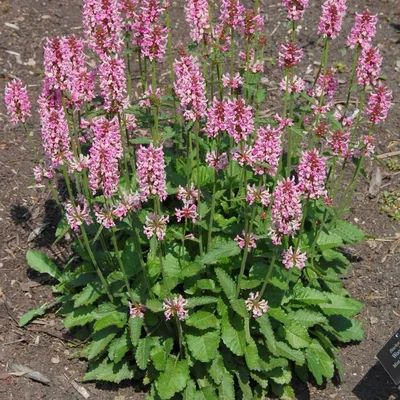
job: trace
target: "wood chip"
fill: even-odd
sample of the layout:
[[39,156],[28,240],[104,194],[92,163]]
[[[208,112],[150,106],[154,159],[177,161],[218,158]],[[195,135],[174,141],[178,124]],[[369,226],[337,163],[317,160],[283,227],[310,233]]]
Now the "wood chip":
[[31,369],[28,367],[18,364],[11,364],[10,369],[14,372],[24,373],[22,375],[32,380],[42,383],[46,385],[50,385],[51,381],[45,376],[39,372]]
[[0,380],[3,380],[7,379],[12,376],[16,376],[17,377],[25,375],[25,372],[0,372]]
[[382,176],[381,171],[379,167],[378,168],[377,166],[372,175],[369,187],[369,196],[372,198],[376,197],[379,193],[382,183]]
[[87,390],[83,387],[77,384],[75,381],[71,380],[70,382],[71,384],[74,388],[84,399],[88,399],[90,396],[90,395]]

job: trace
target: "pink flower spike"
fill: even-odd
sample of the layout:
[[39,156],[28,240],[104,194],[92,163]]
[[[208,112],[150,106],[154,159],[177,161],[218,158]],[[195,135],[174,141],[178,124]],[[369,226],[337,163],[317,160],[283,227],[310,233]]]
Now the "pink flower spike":
[[243,140],[247,140],[248,136],[253,133],[254,127],[254,123],[251,106],[246,106],[245,101],[240,98],[233,101],[229,100],[227,108],[227,113],[226,117],[227,121],[227,131],[230,136],[234,138],[235,142],[238,143]]
[[376,124],[384,121],[387,117],[389,110],[391,106],[392,96],[392,92],[388,90],[388,88],[382,85],[377,87],[375,92],[370,94],[368,106],[366,110],[366,115],[368,115],[371,123]]
[[336,130],[333,132],[329,132],[329,136],[331,136],[327,139],[327,143],[331,145],[333,154],[335,155],[339,155],[344,158],[346,158],[348,154],[349,150],[349,143],[350,133],[339,129],[340,130]]
[[114,212],[117,217],[121,220],[131,211],[135,212],[139,210],[141,207],[140,197],[138,192],[133,193],[131,192],[124,192],[121,197],[121,199]]
[[309,0],[282,0],[283,5],[287,10],[287,19],[296,21],[302,18],[306,9],[309,7]]
[[208,109],[207,118],[206,131],[210,137],[217,137],[219,133],[221,133],[227,129],[228,103],[223,100],[219,101],[214,97],[213,103],[213,107]]
[[282,253],[283,258],[282,261],[286,269],[290,269],[294,267],[296,267],[301,270],[305,267],[305,263],[307,259],[307,254],[305,253],[301,253],[299,249],[298,249],[294,252],[293,248],[291,245],[288,250],[284,250]]
[[222,24],[235,30],[239,28],[242,28],[244,24],[245,8],[240,4],[239,0],[222,0],[220,20]]
[[197,208],[195,204],[185,204],[182,209],[179,209],[175,208],[175,210],[178,223],[179,222],[183,219],[191,219],[193,223],[196,223],[196,219],[198,215],[197,210]]
[[202,40],[206,32],[210,28],[209,19],[208,0],[186,0],[185,12],[186,14],[186,20],[190,26],[190,36],[193,41],[200,43]]
[[68,225],[75,231],[78,231],[80,227],[84,222],[89,226],[92,222],[89,211],[89,206],[86,200],[82,196],[76,200],[76,205],[74,206],[69,200],[65,206],[66,212],[66,217]]
[[374,153],[375,145],[375,137],[373,136],[364,135],[363,142],[365,146],[365,156],[368,157],[372,157],[370,156]]
[[358,63],[357,72],[357,76],[359,85],[363,86],[368,85],[374,86],[378,81],[380,74],[383,57],[381,56],[378,48],[371,47],[369,48],[363,48]]
[[[247,248],[249,252],[250,252],[252,248],[257,248],[256,241],[258,239],[256,235],[253,233],[247,234],[243,229],[242,233],[243,237],[237,235],[234,240],[238,243],[238,246],[242,249],[245,247],[246,243],[246,238],[248,241],[248,246]],[[247,237],[248,234],[248,239]]]
[[333,40],[339,35],[342,28],[342,24],[347,8],[346,4],[346,0],[326,0],[322,6],[322,14],[320,18],[318,33]]
[[255,293],[251,292],[248,299],[246,300],[245,305],[246,303],[246,308],[248,311],[252,311],[254,319],[259,317],[263,314],[267,313],[269,306],[268,307],[268,302],[265,300],[258,300],[259,295],[259,291]]
[[182,295],[177,296],[179,297],[174,297],[171,302],[171,300],[165,298],[163,304],[164,314],[167,321],[171,319],[171,317],[175,316],[176,315],[180,321],[183,321],[188,314],[188,310],[184,308],[188,306],[188,300],[184,299]]
[[189,186],[183,187],[180,184],[178,187],[178,192],[177,196],[178,200],[180,200],[185,204],[183,205],[188,205],[193,204],[198,201],[199,195],[199,191],[196,189],[194,184],[193,183]]
[[29,100],[27,89],[23,86],[21,81],[13,80],[6,85],[5,92],[5,103],[7,107],[7,112],[10,117],[10,121],[13,126],[20,122],[25,123],[26,119],[31,116],[31,104]]
[[263,186],[262,185],[259,189],[255,184],[253,185],[247,185],[247,195],[246,199],[249,203],[251,205],[256,202],[256,203],[260,203],[264,206],[266,207],[269,205],[271,196],[268,190]]
[[94,208],[94,212],[96,217],[96,221],[101,225],[102,225],[107,229],[109,229],[116,226],[114,220],[117,216],[115,212],[115,209],[104,206],[95,205]]
[[298,47],[295,43],[289,42],[290,43],[280,45],[280,48],[278,61],[278,65],[282,67],[288,68],[292,68],[300,63],[304,53],[302,49]]
[[216,171],[222,170],[226,169],[226,168],[228,164],[228,158],[226,153],[217,154],[216,150],[211,152],[206,153],[206,161],[211,168],[215,168]]
[[361,14],[356,13],[355,22],[352,28],[349,36],[347,41],[347,45],[353,48],[357,46],[363,47],[369,47],[371,42],[374,37],[376,33],[376,25],[378,20],[378,16],[373,14],[367,9]]
[[232,77],[231,77],[229,73],[227,73],[222,76],[222,82],[224,87],[233,88],[233,89],[237,89],[240,87],[239,86],[243,85],[244,81],[243,77],[241,77],[239,73],[236,73],[236,75]]
[[33,169],[34,178],[37,183],[42,183],[42,182],[44,178],[48,179],[52,179],[54,176],[54,171],[52,166],[48,166],[47,168],[42,165],[36,165]]
[[245,144],[240,148],[239,148],[232,150],[231,155],[232,153],[232,159],[236,160],[241,167],[246,166],[252,166],[255,159],[253,152],[253,148],[252,148]]
[[131,318],[142,318],[144,317],[144,313],[147,311],[147,307],[139,303],[134,304],[136,305],[131,305],[133,304],[129,302],[129,313]]
[[169,221],[169,216],[163,216],[157,217],[157,215],[153,213],[149,215],[151,216],[146,216],[146,220],[144,229],[144,233],[149,240],[154,236],[156,236],[158,240],[163,240],[166,234],[166,228]]
[[285,92],[286,90],[287,84],[288,86],[288,92],[289,94],[293,92],[298,93],[302,92],[305,88],[305,81],[297,76],[296,74],[293,78],[293,82],[291,85],[289,81],[288,82],[288,77],[283,78],[281,82],[280,83],[280,90]]

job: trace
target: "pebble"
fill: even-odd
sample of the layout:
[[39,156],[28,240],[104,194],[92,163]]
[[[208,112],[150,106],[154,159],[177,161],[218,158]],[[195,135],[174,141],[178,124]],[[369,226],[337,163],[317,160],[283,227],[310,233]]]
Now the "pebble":
[[60,360],[58,356],[53,357],[51,358],[51,362],[54,364],[56,364],[60,363]]
[[371,325],[374,325],[378,323],[379,322],[378,318],[377,318],[373,316],[372,317],[371,315],[370,320]]

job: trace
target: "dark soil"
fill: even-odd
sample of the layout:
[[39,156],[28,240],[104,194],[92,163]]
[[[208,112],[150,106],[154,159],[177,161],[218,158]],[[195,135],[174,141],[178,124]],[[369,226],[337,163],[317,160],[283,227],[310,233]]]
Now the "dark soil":
[[[0,381],[0,399],[47,399],[56,400],[83,399],[70,384],[71,379],[79,381],[85,371],[86,363],[78,360],[69,360],[69,356],[74,350],[66,340],[68,336],[60,321],[51,314],[24,329],[18,327],[17,320],[25,312],[52,300],[51,283],[28,268],[25,259],[25,253],[30,248],[40,248],[62,266],[68,256],[68,242],[52,245],[59,214],[50,192],[45,186],[35,184],[32,177],[33,156],[21,127],[13,127],[8,122],[2,97],[0,103],[0,117],[2,124],[0,139],[0,368],[4,372],[13,363],[25,365],[46,375],[52,381],[49,387],[22,377],[10,377]],[[379,164],[374,162],[367,165],[368,178],[363,178],[358,187],[349,219],[363,228],[372,238],[362,245],[348,249],[354,261],[350,274],[345,278],[346,286],[354,297],[366,304],[359,318],[365,328],[365,341],[342,347],[340,354],[346,372],[342,382],[335,381],[324,386],[296,384],[297,399],[352,399],[371,400],[399,398],[399,392],[376,359],[376,354],[393,333],[400,327],[400,285],[399,281],[400,245],[400,224],[381,213],[377,198],[368,197],[369,177]],[[44,38],[71,33],[83,34],[81,26],[81,0],[0,0],[0,71],[1,77],[0,92],[3,97],[5,83],[14,77],[22,78],[29,88],[31,99],[36,98],[40,90],[43,70],[42,49]],[[330,60],[344,62],[348,71],[351,67],[351,53],[343,56],[338,51],[345,46],[345,39],[353,21],[355,10],[361,11],[367,7],[380,16],[376,41],[384,57],[383,71],[394,95],[394,103],[386,124],[379,128],[377,133],[378,143],[376,153],[380,154],[400,150],[400,38],[400,0],[349,0],[349,10],[345,20],[344,33],[333,47]],[[267,56],[276,56],[277,47],[286,38],[285,13],[278,0],[261,0],[260,4],[268,17],[266,28],[271,37]],[[317,0],[307,12],[299,38],[307,56],[306,60],[319,60],[321,48],[315,41],[321,1]],[[122,386],[84,384],[93,399],[140,399],[144,397],[128,385]],[[183,18],[183,0],[178,0],[172,16],[175,43],[179,42],[187,28]],[[400,175],[380,165],[383,176],[382,190],[400,190]],[[263,81],[269,88],[281,75],[268,63]],[[29,124],[35,141],[39,144],[40,129],[37,115]],[[274,112],[276,92],[270,91],[267,105]],[[27,240],[33,229],[44,227],[43,231],[32,240]],[[18,28],[8,27],[5,23],[15,24]],[[343,74],[344,81],[349,75]]]

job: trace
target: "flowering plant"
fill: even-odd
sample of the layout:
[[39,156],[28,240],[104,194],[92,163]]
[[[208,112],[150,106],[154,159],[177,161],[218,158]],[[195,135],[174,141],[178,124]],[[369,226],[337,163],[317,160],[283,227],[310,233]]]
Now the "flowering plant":
[[[338,37],[346,10],[346,0],[324,2],[318,32],[324,44],[320,67],[310,84],[295,73],[305,54],[297,42],[297,26],[309,6],[308,0],[283,0],[291,30],[291,41],[281,44],[277,60],[283,76],[279,86],[283,103],[272,119],[262,115],[267,92],[260,82],[264,71],[264,18],[256,0],[254,9],[247,9],[237,0],[221,0],[218,21],[211,17],[212,8],[206,0],[185,0],[185,11],[193,43],[172,54],[169,0],[83,0],[84,40],[73,35],[48,40],[44,48],[45,77],[39,106],[44,157],[42,162],[36,150],[35,179],[48,184],[64,216],[56,233],[59,241],[69,232],[74,236],[74,254],[62,270],[43,254],[31,249],[26,257],[30,266],[55,278],[56,303],[66,326],[83,341],[77,356],[87,358],[89,366],[84,379],[116,382],[135,378],[150,386],[148,399],[186,398],[235,399],[238,392],[245,399],[263,399],[270,390],[283,399],[295,398],[291,382],[294,374],[306,381],[311,372],[318,384],[342,371],[336,344],[361,340],[364,332],[354,317],[363,307],[344,290],[340,276],[348,271],[349,261],[338,248],[364,240],[364,232],[340,218],[347,210],[365,159],[373,154],[375,126],[386,119],[392,94],[379,80],[382,57],[372,43],[378,18],[367,10],[357,17],[346,44],[355,51],[347,98],[342,108],[335,107],[338,81],[335,70],[328,65],[330,43]],[[26,123],[32,112],[27,91],[20,81],[9,82],[5,98],[12,124],[21,123],[30,137]],[[63,177],[70,197],[63,204],[54,187],[54,180]],[[168,59],[170,85],[160,86],[160,66]],[[54,303],[24,314],[21,325],[46,312]],[[97,66],[90,69],[83,49],[90,49],[96,58]],[[357,90],[360,95],[356,113],[351,110],[350,96]],[[133,89],[132,70],[137,67],[139,95]],[[236,57],[236,50],[242,45],[246,49]]]

